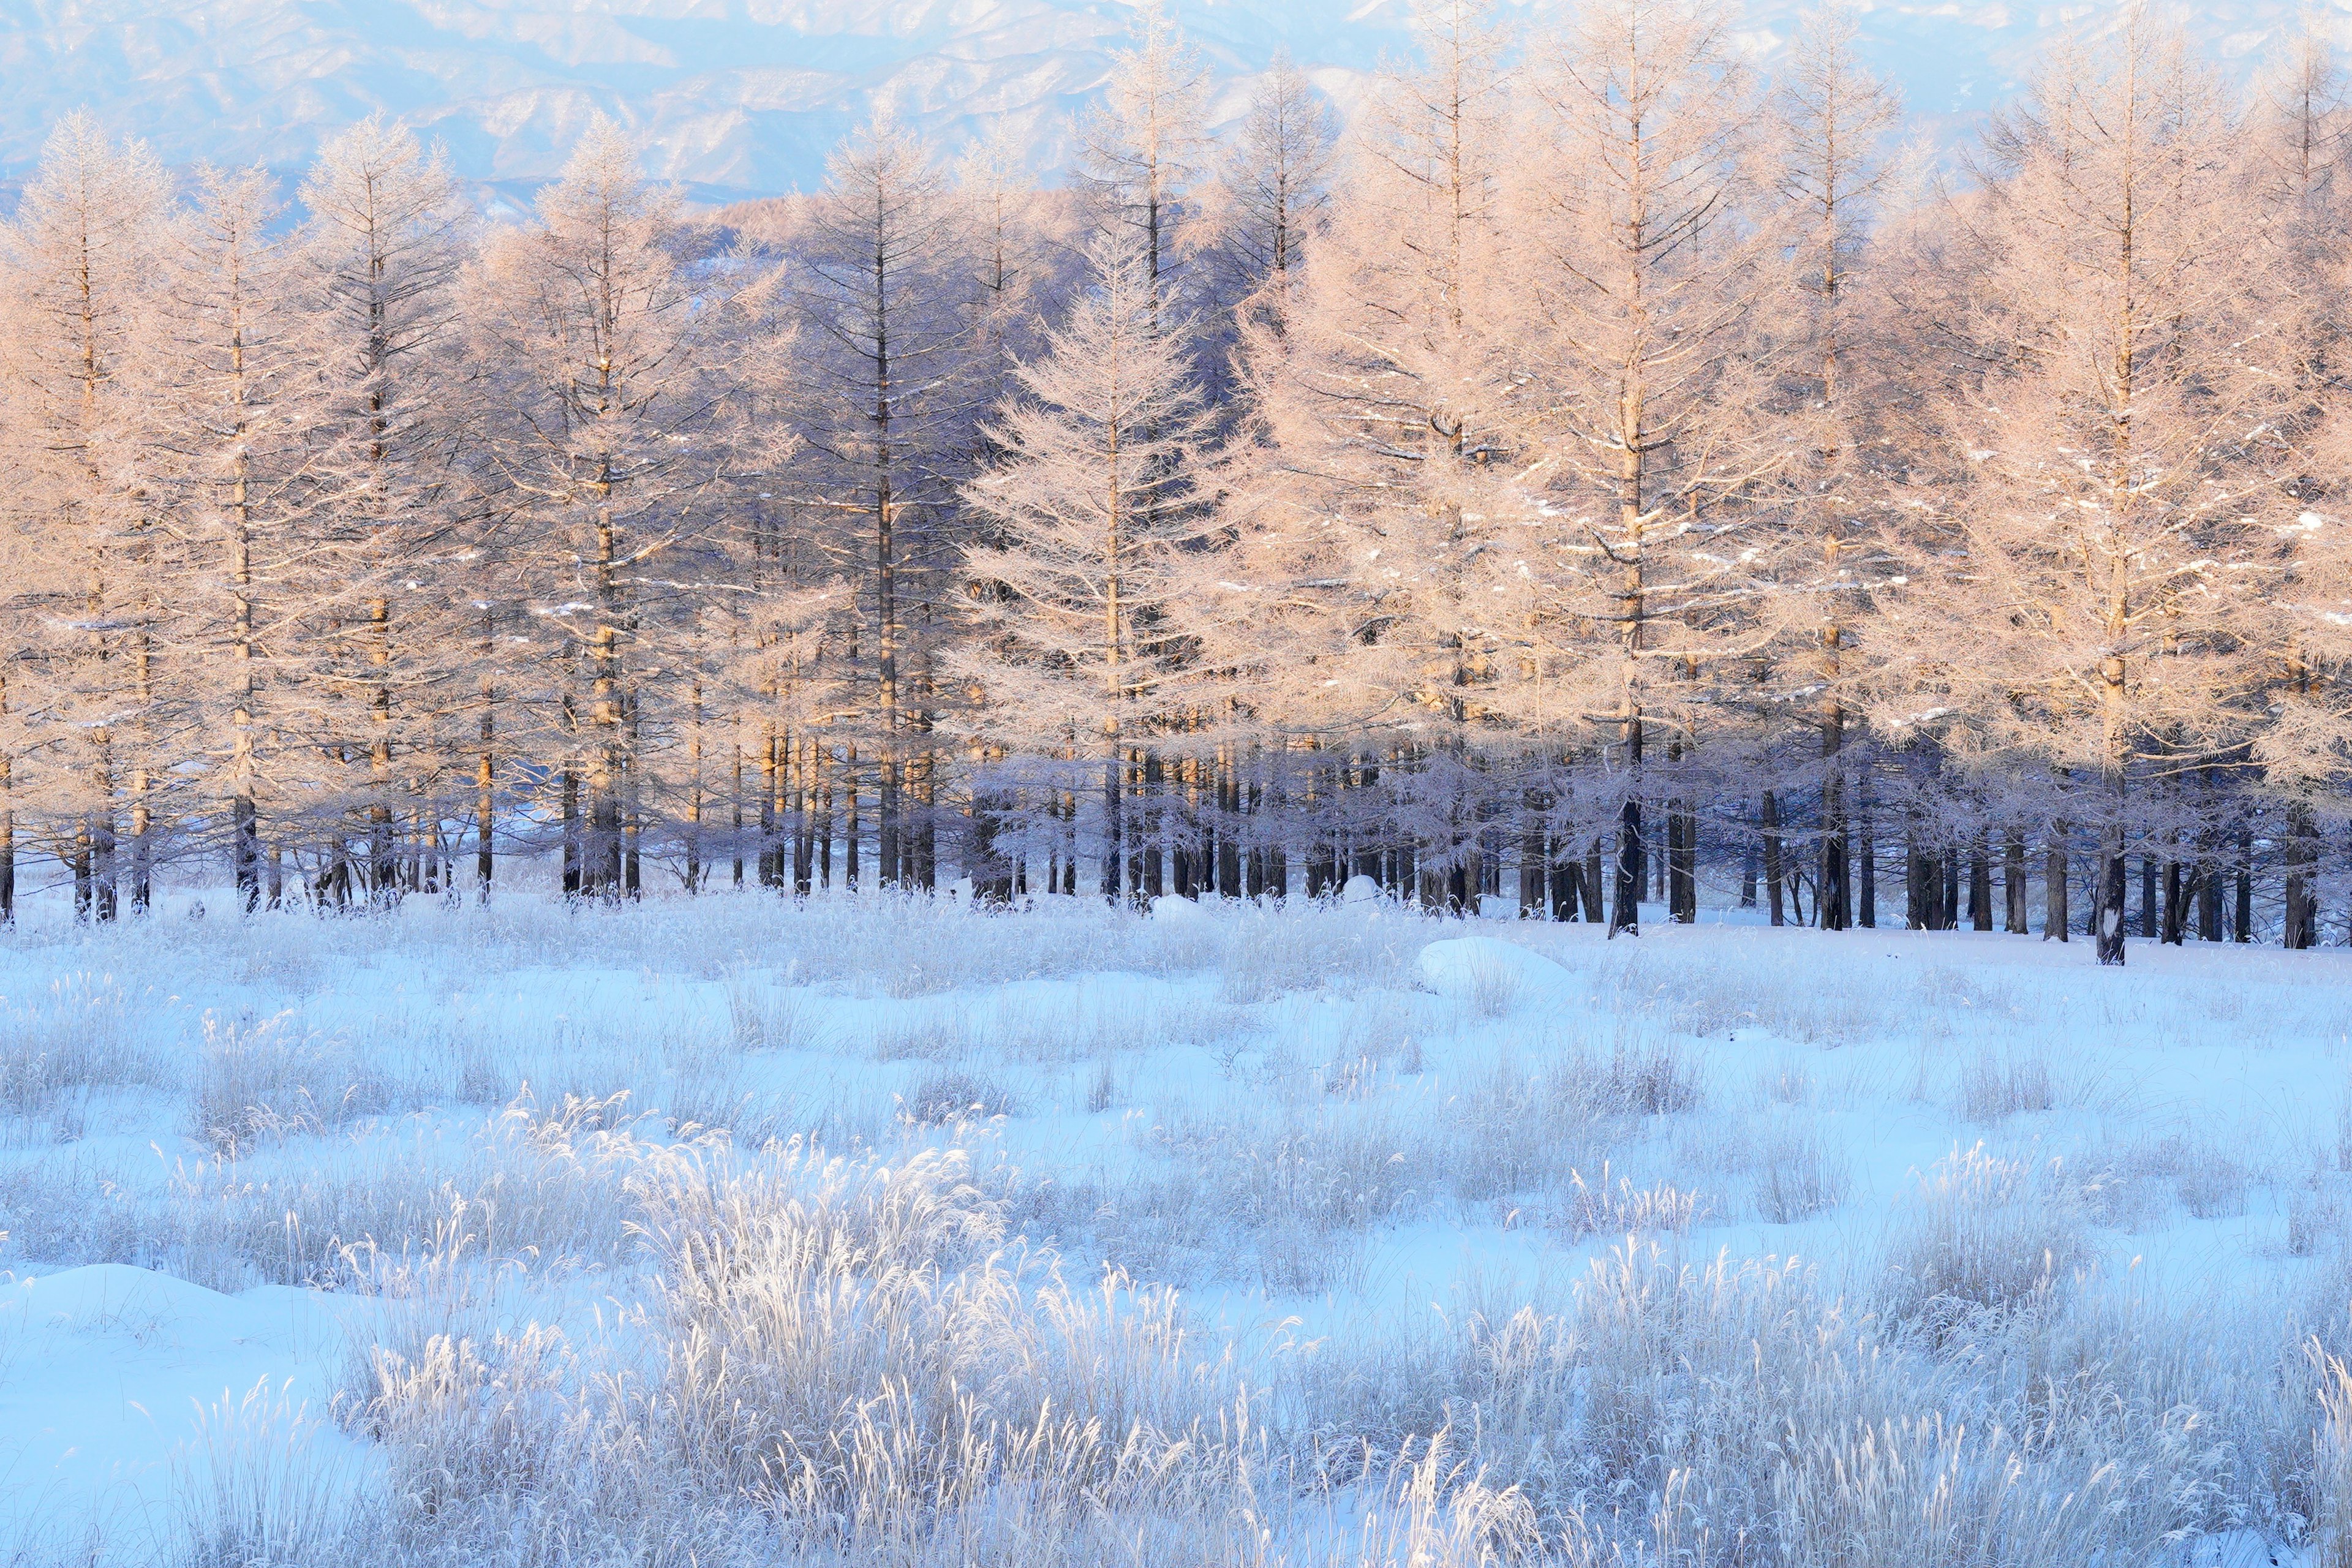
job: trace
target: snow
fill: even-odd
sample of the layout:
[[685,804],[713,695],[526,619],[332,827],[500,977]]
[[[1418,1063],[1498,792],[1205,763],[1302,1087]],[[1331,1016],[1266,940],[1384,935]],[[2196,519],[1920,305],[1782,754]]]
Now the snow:
[[[344,1491],[373,1485],[375,1444],[330,1415],[430,1273],[435,1216],[487,1237],[491,1222],[450,1200],[557,1169],[579,1194],[726,1126],[740,1145],[813,1132],[833,1149],[958,1147],[1044,1191],[1091,1194],[1066,1215],[1041,1202],[1029,1241],[1063,1247],[1080,1278],[1108,1262],[1181,1289],[1200,1323],[1243,1347],[1278,1324],[1288,1345],[1378,1344],[1480,1301],[1538,1299],[1639,1230],[1701,1258],[1800,1259],[1861,1297],[1943,1173],[1996,1159],[2083,1194],[2090,1290],[2258,1352],[2345,1265],[2352,953],[2135,943],[2126,970],[2099,970],[2087,945],[1990,934],[1770,930],[1731,911],[1613,941],[1582,924],[1438,920],[1352,885],[1326,905],[1156,900],[1147,919],[1060,897],[1005,913],[944,900],[713,896],[607,911],[510,893],[486,910],[419,902],[385,918],[187,919],[194,892],[117,931],[77,931],[46,905],[0,940],[0,1540],[70,1540],[96,1521],[108,1562],[138,1562],[163,1540],[230,1417],[306,1432],[303,1461]],[[580,1336],[642,1332],[648,1267],[617,1219],[593,1207],[530,1222],[584,1238],[570,1255],[457,1247],[478,1332],[556,1322]],[[1351,1148],[1369,1151],[1343,1214],[1271,1225],[1262,1205],[1315,1200],[1307,1184],[1255,1186],[1252,1163],[1276,1148]],[[318,1264],[289,1284],[278,1211],[333,1204],[375,1263]],[[1533,1125],[1558,1095],[1616,1084],[1605,1147]],[[280,1116],[225,1149],[200,1107],[263,1096]],[[81,1062],[81,1085],[48,1100],[8,1088],[36,1057]],[[281,1076],[220,1089],[232,1042]],[[2256,1531],[2207,1542],[2207,1561],[2228,1561],[2278,1540]],[[1771,1187],[1828,1168],[1817,1205]],[[1506,1143],[1543,1168],[1509,1175]]]
[[1469,1000],[1485,992],[1507,987],[1509,993],[1563,995],[1573,983],[1571,974],[1563,965],[1518,945],[1492,937],[1477,936],[1433,941],[1422,948],[1416,963],[1423,984],[1439,995]]
[[[1127,6],[1076,0],[499,0],[457,6],[420,0],[329,7],[298,0],[19,0],[0,15],[0,65],[16,89],[0,108],[0,163],[20,176],[61,114],[87,104],[176,163],[264,162],[283,172],[300,167],[323,133],[377,110],[404,117],[449,144],[460,175],[517,192],[551,176],[592,113],[613,112],[646,140],[651,171],[716,200],[811,187],[822,178],[825,151],[877,100],[889,100],[915,125],[953,140],[1003,121],[1020,128],[1049,167],[1066,155],[1068,118],[1099,84],[1129,15]],[[1904,1],[1862,7],[1864,55],[1905,88],[1914,111],[1947,133],[2013,90],[2040,43],[2074,26],[2093,32],[2112,25],[2124,1],[2040,7]],[[1244,79],[1286,45],[1323,90],[1352,102],[1381,55],[1411,47],[1404,0],[1285,0],[1268,5],[1181,0],[1173,6],[1220,79],[1219,122],[1238,115]],[[2242,74],[2297,22],[2298,7],[2285,0],[2230,0],[2179,9],[2194,35]],[[1807,0],[1761,0],[1748,7],[1736,44],[1769,66]]]
[[[47,1516],[136,1521],[131,1531],[109,1530],[110,1545],[122,1552],[169,1516],[208,1420],[255,1408],[282,1411],[285,1419],[316,1425],[332,1396],[337,1361],[348,1349],[343,1300],[312,1290],[265,1285],[229,1296],[162,1273],[121,1264],[26,1269],[0,1288],[0,1538],[12,1530],[29,1536]],[[363,1462],[359,1444],[328,1429],[311,1457],[323,1471]]]

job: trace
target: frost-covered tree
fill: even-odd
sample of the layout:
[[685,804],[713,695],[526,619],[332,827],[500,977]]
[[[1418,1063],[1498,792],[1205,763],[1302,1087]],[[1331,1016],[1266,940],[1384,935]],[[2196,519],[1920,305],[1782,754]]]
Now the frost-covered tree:
[[492,239],[475,283],[479,322],[501,364],[500,417],[488,426],[488,446],[501,482],[509,488],[520,569],[543,637],[545,690],[566,821],[566,889],[610,896],[639,890],[645,824],[659,808],[655,749],[675,721],[671,647],[680,597],[706,590],[675,577],[710,516],[709,493],[729,462],[726,301],[686,275],[674,252],[677,197],[641,179],[635,145],[616,124],[599,119],[584,134],[560,179],[539,195],[532,223]]
[[126,811],[137,854],[144,854],[158,762],[148,728],[155,696],[152,625],[161,602],[152,515],[137,478],[170,191],[164,174],[142,144],[114,141],[88,114],[73,114],[55,131],[4,235],[11,481],[3,503],[31,572],[11,584],[12,710],[46,718],[37,742],[21,731],[9,781],[13,810],[36,794],[59,859],[70,869],[78,914],[110,921],[118,913],[122,868],[117,858]]
[[1236,275],[1232,285],[1240,296],[1265,290],[1276,310],[1286,299],[1307,245],[1323,223],[1335,153],[1336,133],[1333,113],[1285,49],[1279,51],[1253,86],[1246,113],[1225,150],[1219,176],[1223,211],[1220,248]]
[[1914,590],[1874,630],[1908,678],[1885,715],[1895,722],[1959,719],[1948,742],[2026,756],[2098,784],[2077,805],[2096,833],[2094,924],[2101,963],[2121,963],[2126,943],[2126,852],[2138,792],[2231,752],[2247,740],[2248,702],[2276,571],[2276,537],[2264,522],[2278,502],[2264,435],[2287,385],[2283,353],[2253,307],[2265,265],[2254,227],[2240,221],[2240,131],[2210,72],[2189,58],[2180,39],[2134,14],[2108,45],[2060,53],[1992,142],[1991,179],[1982,190],[1953,196],[1939,211],[1943,361],[1951,378],[1937,394],[1944,456],[1934,482],[1914,485],[1903,498],[1919,530]]
[[[932,673],[951,560],[953,487],[972,459],[972,394],[966,379],[979,309],[960,206],[928,144],[884,115],[845,140],[829,164],[828,184],[811,213],[799,293],[812,499],[845,576],[858,584],[854,624],[835,638],[865,689],[863,721],[840,731],[852,821],[861,779],[872,780],[880,882],[929,887],[936,874],[934,727],[938,695]],[[849,878],[858,879],[854,834]]]
[[[398,891],[397,825],[446,764],[452,708],[472,709],[475,693],[457,678],[477,659],[471,585],[457,581],[457,564],[479,540],[459,533],[472,497],[458,459],[472,434],[472,379],[465,363],[458,275],[473,250],[470,215],[457,195],[445,152],[423,148],[406,126],[373,116],[327,142],[302,184],[299,289],[311,330],[310,355],[322,385],[320,481],[333,491],[320,518],[338,563],[331,592],[322,573],[310,612],[318,686],[332,697],[334,742],[364,766],[336,791],[366,822],[361,877],[370,896],[385,900]],[[351,861],[331,852],[321,873],[337,899],[350,894]]]
[[1208,154],[1206,125],[1210,82],[1204,65],[1159,0],[1146,0],[1131,20],[1131,47],[1115,52],[1100,101],[1080,120],[1081,166],[1099,195],[1105,224],[1129,231],[1147,279],[1155,313],[1166,308],[1172,275],[1190,243],[1181,231],[1187,198]]
[[1782,582],[1811,608],[1798,612],[1812,626],[1819,650],[1817,670],[1804,670],[1798,683],[1816,685],[1823,776],[1820,784],[1818,923],[1824,929],[1845,929],[1853,919],[1846,742],[1846,658],[1864,601],[1855,555],[1867,548],[1869,497],[1858,473],[1882,384],[1855,395],[1860,288],[1867,237],[1888,173],[1884,144],[1901,117],[1898,98],[1860,62],[1853,48],[1858,25],[1850,11],[1831,8],[1804,17],[1771,103],[1785,220],[1794,236],[1794,295],[1803,305],[1802,330],[1789,345],[1787,369],[1804,404],[1798,424],[1807,437],[1795,454],[1785,493],[1800,537],[1790,552]]
[[282,210],[272,179],[261,169],[224,172],[197,170],[192,202],[168,260],[146,458],[169,547],[173,581],[165,640],[173,667],[165,682],[172,722],[208,764],[195,784],[206,816],[226,806],[228,859],[240,906],[250,912],[264,898],[264,811],[281,849],[290,811],[320,782],[310,763],[332,732],[299,680],[307,598],[331,589],[331,576],[316,569],[315,505],[339,500],[315,470],[324,412],[315,357],[278,219]]
[[[1481,556],[1505,516],[1490,503],[1505,396],[1492,322],[1504,258],[1497,205],[1510,104],[1507,39],[1476,0],[1448,0],[1417,15],[1423,59],[1382,77],[1347,153],[1325,239],[1310,247],[1277,331],[1259,331],[1249,343],[1265,460],[1243,454],[1235,560],[1220,580],[1267,592],[1223,590],[1232,604],[1225,643],[1239,653],[1281,645],[1280,657],[1234,659],[1265,679],[1255,701],[1293,738],[1328,750],[1300,790],[1322,803],[1324,842],[1348,839],[1434,903],[1469,904],[1484,883],[1485,702],[1477,689],[1501,672]],[[1328,874],[1309,859],[1310,890]]]
[[982,736],[1093,771],[1100,787],[1099,889],[1108,899],[1139,891],[1143,828],[1124,809],[1130,780],[1143,769],[1165,706],[1164,688],[1180,657],[1171,637],[1179,555],[1213,525],[1195,473],[1202,416],[1178,335],[1162,331],[1148,254],[1134,237],[1113,230],[1090,244],[1088,284],[1062,327],[1049,334],[1046,353],[1017,372],[1017,393],[1000,412],[991,433],[1001,458],[964,489],[966,501],[988,519],[995,543],[973,548],[967,571],[995,589],[982,604],[975,639],[958,658],[957,668],[984,693],[976,719]]
[[[1676,0],[1613,0],[1588,6],[1540,58],[1522,144],[1544,149],[1514,165],[1514,411],[1528,509],[1518,545],[1554,678],[1542,698],[1552,723],[1570,715],[1609,716],[1606,791],[1620,803],[1612,930],[1637,930],[1652,770],[1705,739],[1727,709],[1726,692],[1776,629],[1769,585],[1778,520],[1748,492],[1782,463],[1782,445],[1762,416],[1768,396],[1751,329],[1778,281],[1770,266],[1782,238],[1751,167],[1761,116],[1756,82],[1734,58],[1719,15]],[[1694,913],[1695,806],[1687,793],[1669,807],[1664,845],[1678,918]]]

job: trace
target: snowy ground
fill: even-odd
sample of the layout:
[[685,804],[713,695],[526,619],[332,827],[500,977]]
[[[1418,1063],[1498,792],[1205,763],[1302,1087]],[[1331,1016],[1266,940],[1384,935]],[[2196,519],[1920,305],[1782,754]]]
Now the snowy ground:
[[1723,920],[1607,942],[1587,926],[1432,921],[1386,903],[1113,913],[1087,900],[984,915],[946,900],[715,895],[613,911],[516,894],[483,910],[417,901],[389,918],[189,919],[183,897],[144,922],[83,931],[37,910],[0,949],[0,1563],[575,1561],[2003,1563],[2294,1560],[2315,1538],[2352,1555],[2352,1411],[2326,1359],[2352,1346],[2347,1208],[2352,1202],[2352,955],[2136,945],[2126,971],[2098,971],[2087,946],[1989,934],[1774,931]]

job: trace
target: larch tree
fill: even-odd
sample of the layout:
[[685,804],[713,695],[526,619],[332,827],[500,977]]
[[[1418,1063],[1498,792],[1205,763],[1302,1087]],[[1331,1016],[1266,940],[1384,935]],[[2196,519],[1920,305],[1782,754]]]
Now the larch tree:
[[1115,53],[1101,100],[1080,122],[1081,167],[1099,195],[1106,225],[1129,229],[1149,285],[1155,315],[1166,308],[1174,273],[1191,242],[1181,231],[1187,197],[1205,159],[1209,79],[1205,68],[1160,0],[1145,0],[1131,23],[1132,47]]
[[[339,744],[363,764],[363,778],[345,781],[338,793],[364,817],[363,883],[367,896],[388,900],[398,892],[397,825],[449,761],[451,710],[472,713],[478,691],[451,689],[457,668],[480,665],[471,594],[455,580],[457,558],[480,542],[459,531],[472,499],[458,457],[472,435],[458,279],[472,247],[470,216],[458,197],[445,152],[423,148],[406,126],[373,116],[326,142],[302,185],[299,290],[310,312],[314,360],[327,384],[320,437],[332,450],[321,478],[335,491],[327,518],[337,569],[331,580],[321,574],[313,605],[320,684],[334,694]],[[337,900],[352,893],[350,860],[334,855],[321,872]],[[487,881],[489,822],[483,820],[476,877]],[[490,758],[487,734],[477,764]]]
[[2287,531],[2273,683],[2267,702],[2271,719],[2256,749],[2265,798],[2282,811],[2284,876],[2283,941],[2290,948],[2309,947],[2318,941],[2315,873],[2325,817],[2339,817],[2337,717],[2345,707],[2343,645],[2334,589],[2347,565],[2338,517],[2344,509],[2345,405],[2352,304],[2340,258],[2344,221],[2352,209],[2352,184],[2344,167],[2352,124],[2347,81],[2333,47],[2306,20],[2257,81],[2243,140],[2247,176],[2268,265],[2248,277],[2272,335],[2292,349],[2290,391],[2277,413],[2277,431],[2299,441],[2284,470],[2300,515]]
[[503,362],[502,417],[489,428],[489,451],[529,550],[516,546],[535,622],[548,629],[546,702],[561,762],[566,891],[613,897],[639,891],[644,825],[655,809],[652,748],[675,717],[665,709],[677,660],[666,657],[678,595],[701,591],[669,575],[709,519],[712,490],[730,463],[726,302],[710,281],[687,278],[672,249],[678,198],[639,177],[636,149],[621,127],[600,118],[587,130],[560,179],[539,195],[533,223],[491,240],[475,282],[478,320]]
[[[1413,885],[1430,903],[1465,908],[1485,882],[1484,763],[1489,720],[1476,688],[1495,674],[1495,625],[1478,562],[1502,514],[1487,502],[1505,399],[1489,320],[1503,253],[1496,205],[1509,105],[1508,41],[1478,0],[1446,0],[1416,15],[1423,60],[1382,77],[1347,149],[1325,239],[1309,249],[1277,331],[1259,331],[1249,342],[1266,451],[1248,463],[1247,506],[1227,577],[1279,590],[1242,595],[1242,644],[1278,626],[1292,647],[1260,701],[1296,740],[1334,745],[1302,791],[1320,803],[1331,837],[1356,841],[1356,869]],[[1307,869],[1310,892],[1342,869],[1318,870],[1321,849]],[[1349,808],[1357,798],[1380,801],[1372,816]]]
[[2210,74],[2188,58],[2180,40],[2134,12],[2107,44],[2062,52],[2037,81],[2031,104],[1998,131],[1986,187],[1951,198],[1938,217],[1951,236],[1948,351],[1961,368],[1944,395],[1942,478],[1906,495],[1935,542],[1916,559],[1914,595],[1939,610],[1886,616],[1880,633],[1911,677],[1889,721],[1935,714],[1996,752],[2038,752],[2054,769],[2099,780],[2097,798],[2081,802],[2097,834],[2093,921],[2101,963],[2122,963],[2126,946],[2126,847],[2133,829],[2133,792],[2227,754],[2244,742],[2245,689],[2256,668],[2278,550],[2265,521],[2278,502],[2263,437],[2285,384],[2281,349],[2254,309],[2266,260],[2248,226],[2235,221],[2240,132]]
[[1887,177],[1885,142],[1901,117],[1900,100],[1860,62],[1853,48],[1858,26],[1852,12],[1834,8],[1807,15],[1790,45],[1790,64],[1770,103],[1780,163],[1780,192],[1795,240],[1793,277],[1803,327],[1789,346],[1787,370],[1802,400],[1805,439],[1789,475],[1788,501],[1806,546],[1791,552],[1785,585],[1817,606],[1811,616],[1818,647],[1818,721],[1822,757],[1817,921],[1823,930],[1845,930],[1853,916],[1847,766],[1846,658],[1864,593],[1854,559],[1868,533],[1864,448],[1884,385],[1855,392],[1858,328],[1865,314],[1856,306],[1868,234]]
[[[879,115],[835,151],[825,190],[815,205],[798,289],[808,377],[803,428],[810,449],[814,507],[849,575],[859,584],[849,659],[862,673],[867,711],[841,734],[851,823],[862,778],[872,778],[879,882],[929,887],[935,876],[934,640],[941,634],[952,542],[954,484],[971,460],[972,399],[965,371],[972,348],[977,304],[960,209],[929,147],[887,115]],[[849,877],[858,880],[854,830]]]
[[1286,299],[1306,247],[1323,224],[1338,138],[1332,111],[1286,49],[1280,49],[1252,88],[1245,116],[1225,151],[1218,172],[1223,210],[1221,248],[1235,276],[1233,289],[1242,299],[1263,292],[1277,313]]
[[[1541,58],[1524,143],[1547,149],[1518,164],[1512,186],[1522,314],[1513,324],[1524,489],[1539,500],[1520,545],[1543,603],[1538,619],[1561,674],[1544,701],[1567,721],[1604,719],[1613,736],[1605,763],[1619,819],[1611,930],[1635,931],[1648,840],[1643,813],[1659,748],[1677,762],[1728,707],[1722,693],[1773,634],[1774,515],[1750,494],[1785,458],[1763,412],[1767,388],[1751,327],[1775,286],[1781,236],[1750,165],[1761,115],[1756,84],[1731,55],[1720,16],[1678,0],[1609,0],[1588,7]],[[1694,916],[1696,815],[1687,796],[1668,805],[1664,847],[1676,919]]]
[[[302,600],[321,580],[308,565],[319,546],[309,527],[320,492],[314,468],[323,409],[289,257],[278,223],[282,208],[267,172],[197,170],[193,200],[164,275],[169,310],[161,318],[161,360],[148,426],[149,462],[175,571],[170,628],[172,719],[185,752],[207,753],[212,762],[198,781],[207,815],[226,806],[228,858],[239,905],[249,913],[264,898],[264,812],[278,842],[315,777],[306,760],[328,736],[324,714],[303,710],[291,655],[306,618]],[[281,888],[273,875],[268,892],[274,902]]]
[[1041,356],[1016,372],[1017,391],[991,426],[996,462],[964,488],[965,502],[988,519],[992,542],[971,550],[966,571],[996,589],[981,603],[974,638],[959,653],[957,669],[985,695],[976,717],[984,735],[1097,773],[1102,805],[1097,855],[1100,892],[1109,900],[1143,891],[1141,828],[1125,810],[1126,785],[1152,741],[1175,657],[1168,634],[1179,556],[1214,523],[1193,472],[1202,420],[1180,334],[1165,331],[1147,252],[1134,236],[1111,231],[1089,246],[1089,282]]
[[[10,417],[16,474],[6,500],[11,528],[48,541],[39,574],[13,595],[26,611],[10,706],[43,711],[54,743],[19,753],[37,768],[59,861],[70,868],[77,915],[106,921],[119,913],[121,874],[117,854],[126,807],[143,853],[142,817],[157,771],[143,741],[154,693],[151,626],[159,601],[152,515],[137,476],[157,282],[166,239],[167,178],[142,144],[115,142],[88,114],[75,113],[58,126],[5,234]],[[22,801],[25,782],[12,771],[12,800]],[[133,905],[145,895],[134,879]]]

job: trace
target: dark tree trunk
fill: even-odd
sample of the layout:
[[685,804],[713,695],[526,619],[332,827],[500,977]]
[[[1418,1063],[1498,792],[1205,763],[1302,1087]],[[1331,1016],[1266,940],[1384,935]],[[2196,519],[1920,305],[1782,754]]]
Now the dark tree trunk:
[[1969,896],[1972,930],[1989,933],[1994,929],[1991,903],[1990,859],[1984,833],[1980,829],[1970,858],[1969,876]]
[[1698,820],[1686,800],[1675,816],[1668,860],[1670,905],[1673,920],[1679,923],[1695,924],[1696,909],[1696,845]]
[[2253,842],[2252,826],[2242,826],[2240,830],[2234,898],[2232,939],[2239,943],[2252,942],[2253,866]]
[[1556,921],[1565,922],[1578,919],[1581,899],[1582,867],[1570,853],[1570,847],[1565,840],[1556,838],[1551,841],[1549,856],[1549,917]]
[[2121,965],[2126,962],[2127,869],[2122,822],[2112,818],[2103,830],[2094,911],[2097,962],[2104,965]]
[[1850,872],[1850,826],[1847,821],[1842,763],[1836,763],[1822,787],[1822,812],[1817,914],[1820,929],[1841,931],[1852,926],[1852,892]]
[[2042,940],[2055,940],[2063,944],[2070,940],[2069,872],[2064,825],[2056,823],[2050,831],[2045,865],[2045,914]]
[[2011,827],[2005,835],[2003,861],[2004,929],[2008,934],[2025,934],[2029,931],[2028,892],[2025,836],[2020,828]]
[[2169,859],[2164,868],[2164,927],[2161,939],[2167,944],[2180,945],[2184,944],[2195,889],[2193,879],[2186,874],[2182,862]]
[[1542,920],[1549,913],[1551,870],[1546,836],[1542,825],[1542,802],[1532,795],[1522,805],[1527,814],[1519,847],[1519,912],[1522,919]]
[[1633,935],[1639,932],[1639,909],[1643,879],[1641,807],[1637,800],[1629,796],[1621,809],[1618,863],[1610,930],[1612,937],[1621,931]]
[[562,889],[566,897],[576,897],[583,891],[581,837],[579,780],[576,772],[568,767],[562,772],[560,787],[562,836]]
[[1861,823],[1858,859],[1857,917],[1859,924],[1865,929],[1874,929],[1877,923],[1876,911],[1877,850],[1874,803],[1869,794],[1865,773],[1859,802]]
[[2283,943],[2289,950],[2305,950],[2316,945],[2316,903],[2309,875],[2314,858],[2314,837],[2308,810],[2299,805],[2289,807],[2285,849],[2284,912]]
[[1769,790],[1761,795],[1759,821],[1762,837],[1763,873],[1769,924],[1776,928],[1784,925],[1784,871],[1780,816],[1776,793]]

